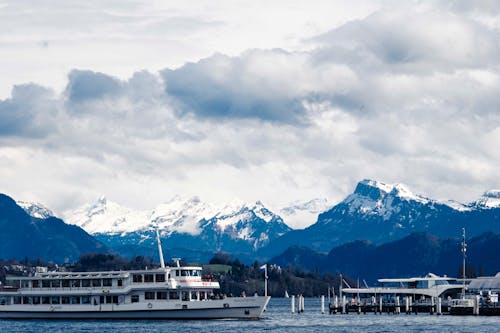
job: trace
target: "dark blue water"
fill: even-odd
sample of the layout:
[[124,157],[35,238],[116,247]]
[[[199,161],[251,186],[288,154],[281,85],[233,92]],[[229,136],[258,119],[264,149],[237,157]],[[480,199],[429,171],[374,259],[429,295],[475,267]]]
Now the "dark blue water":
[[500,317],[446,316],[432,316],[427,314],[411,315],[379,315],[369,314],[329,315],[320,313],[320,299],[305,299],[305,313],[299,314],[290,314],[290,304],[288,299],[272,299],[261,320],[247,321],[234,320],[190,321],[94,321],[90,320],[74,321],[47,321],[33,320],[29,321],[17,320],[0,320],[0,332],[4,333],[13,332],[43,332],[47,333],[66,332],[179,332],[187,333],[212,332],[224,333],[247,332],[270,332],[274,333],[289,332],[350,332],[354,333],[387,332],[461,332],[488,333],[500,331]]

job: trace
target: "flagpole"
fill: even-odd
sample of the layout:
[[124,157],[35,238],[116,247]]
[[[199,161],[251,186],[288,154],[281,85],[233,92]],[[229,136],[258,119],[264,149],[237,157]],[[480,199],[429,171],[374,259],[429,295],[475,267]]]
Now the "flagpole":
[[268,290],[268,284],[267,286],[268,280],[267,267],[267,263],[265,266],[265,295],[267,298]]

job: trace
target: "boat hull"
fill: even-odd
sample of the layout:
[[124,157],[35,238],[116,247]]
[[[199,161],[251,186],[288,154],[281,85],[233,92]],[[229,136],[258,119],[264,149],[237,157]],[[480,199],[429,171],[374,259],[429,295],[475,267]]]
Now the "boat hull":
[[45,307],[37,306],[29,306],[29,309],[21,306],[7,306],[12,309],[0,309],[0,319],[60,319],[64,320],[71,319],[109,319],[132,320],[144,319],[149,320],[153,319],[157,320],[210,319],[258,319],[261,315],[269,301],[270,297],[250,297],[246,299],[233,299],[202,302],[186,302],[171,304],[171,302],[124,305],[111,307],[105,306],[70,306],[66,307],[58,306]]

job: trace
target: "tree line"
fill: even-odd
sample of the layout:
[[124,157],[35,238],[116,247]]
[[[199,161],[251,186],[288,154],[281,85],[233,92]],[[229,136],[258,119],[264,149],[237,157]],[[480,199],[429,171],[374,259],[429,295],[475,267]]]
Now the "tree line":
[[[160,266],[149,256],[135,256],[129,259],[116,254],[100,254],[94,253],[82,255],[76,263],[59,266],[51,262],[47,262],[40,259],[30,260],[0,260],[0,281],[5,284],[6,275],[25,275],[34,274],[36,266],[44,266],[51,270],[80,271],[108,271],[150,269]],[[264,295],[264,271],[259,268],[264,264],[257,261],[250,265],[245,264],[225,253],[216,253],[207,266],[202,264],[204,277],[219,281],[221,288],[219,292],[224,294],[237,296],[242,294],[251,295],[256,293]],[[268,294],[275,297],[283,297],[286,291],[289,295],[300,294],[310,297],[326,294],[329,287],[334,287],[337,291],[340,282],[339,275],[319,273],[317,270],[307,271],[297,266],[280,267],[275,265],[268,265]],[[186,260],[181,260],[181,265],[187,265]],[[351,282],[348,278],[344,278]]]

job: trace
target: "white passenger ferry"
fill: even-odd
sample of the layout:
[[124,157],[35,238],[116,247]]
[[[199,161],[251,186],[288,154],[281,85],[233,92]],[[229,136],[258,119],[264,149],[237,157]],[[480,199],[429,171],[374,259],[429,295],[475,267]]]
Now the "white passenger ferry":
[[0,318],[23,319],[212,319],[237,318],[258,319],[271,298],[267,296],[232,297],[216,296],[213,292],[220,288],[218,282],[202,278],[202,268],[197,266],[181,267],[178,261],[172,268],[163,264],[163,257],[160,250],[161,268],[149,270],[94,272],[57,272],[37,273],[33,276],[8,278],[10,287],[0,288]]

